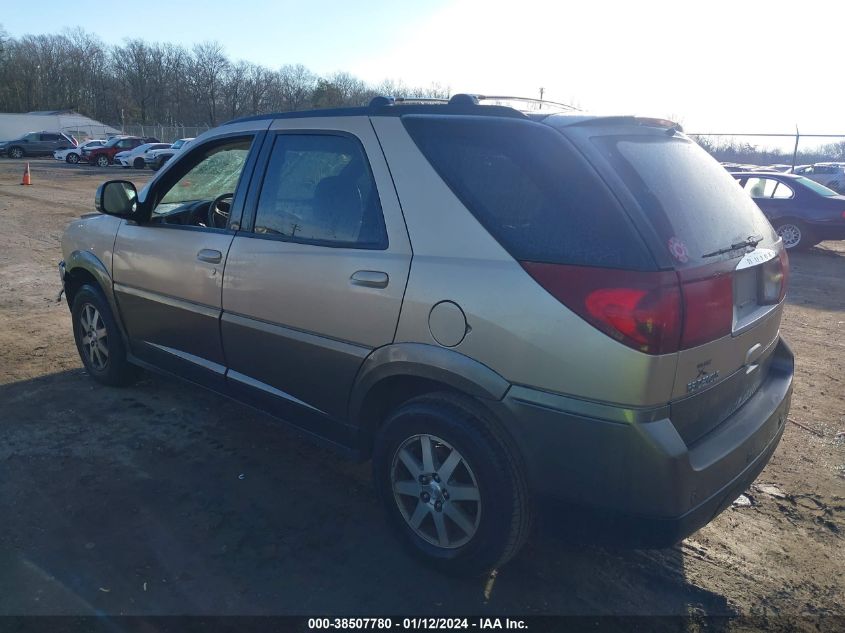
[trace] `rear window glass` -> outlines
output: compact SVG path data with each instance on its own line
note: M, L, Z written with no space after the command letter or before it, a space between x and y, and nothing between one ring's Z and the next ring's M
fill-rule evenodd
M736 255L738 251L717 255L705 256L755 235L768 242L776 239L769 223L753 200L721 166L694 142L682 137L639 135L635 136L602 136L593 138L648 216L678 266L683 267L708 263Z
M412 138L435 169L460 200L501 245L517 260L578 265L642 269L653 268L654 263L624 212L592 169L560 133L544 124L490 118L406 116L403 121Z
M797 178L797 181L804 185L806 187L823 196L828 197L839 195L837 192L827 187L808 178L802 176Z

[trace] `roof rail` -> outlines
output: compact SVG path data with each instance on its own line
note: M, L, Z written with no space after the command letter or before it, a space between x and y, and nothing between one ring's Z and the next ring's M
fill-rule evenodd
M423 105L438 104L463 107L484 105L491 106L511 107L516 110L537 112L545 109L551 112L564 110L569 111L581 111L573 106L557 102L524 97L504 96L495 96L465 93L457 93L448 99L434 98L402 97L397 98L382 96L373 97L368 106L372 110L394 105Z
M562 109L572 111L580 111L580 109L568 104L552 101L525 97L509 96L487 95L475 95L479 102L492 102L498 105L505 105L502 102L512 101L535 105L537 110L541 110L545 107L550 110L557 109Z

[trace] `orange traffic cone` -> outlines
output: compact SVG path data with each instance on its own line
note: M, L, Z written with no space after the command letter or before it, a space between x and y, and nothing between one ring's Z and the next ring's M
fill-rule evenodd
M32 185L31 181L30 166L29 162L27 162L22 181L20 185Z

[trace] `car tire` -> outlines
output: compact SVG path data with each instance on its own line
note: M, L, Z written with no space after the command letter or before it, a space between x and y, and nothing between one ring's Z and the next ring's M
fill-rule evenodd
M9 148L8 153L9 158L16 159L20 159L24 157L24 152L22 148L17 146Z
M135 159L134 158L133 165L134 169L143 169L145 165L144 159L139 157Z
M85 284L74 294L71 311L74 337L80 357L87 371L96 380L109 386L122 386L131 384L137 375L137 369L127 361L126 350L120 330L109 305L101 290L93 285Z
M787 250L802 250L811 247L814 242L813 237L803 223L793 220L778 221L775 227L777 234L783 239L784 245Z
M111 161L105 154L101 154L96 157L95 164L100 167L108 167Z
M500 567L518 552L530 532L532 510L524 471L503 433L485 409L471 398L449 393L436 393L411 399L391 413L377 434L373 454L373 469L375 484L389 523L411 553L442 572L451 575L482 575Z
M69 153L66 158L66 162L70 164L78 164L79 162L79 155L75 153Z

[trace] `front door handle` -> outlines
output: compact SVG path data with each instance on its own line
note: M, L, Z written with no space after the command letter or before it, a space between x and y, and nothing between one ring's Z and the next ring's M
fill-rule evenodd
M204 262L216 264L222 262L222 254L220 251L212 249L201 249L197 254L197 259Z
M354 273L350 278L353 285L375 288L386 288L389 282L389 277L387 273L378 271L361 270Z

